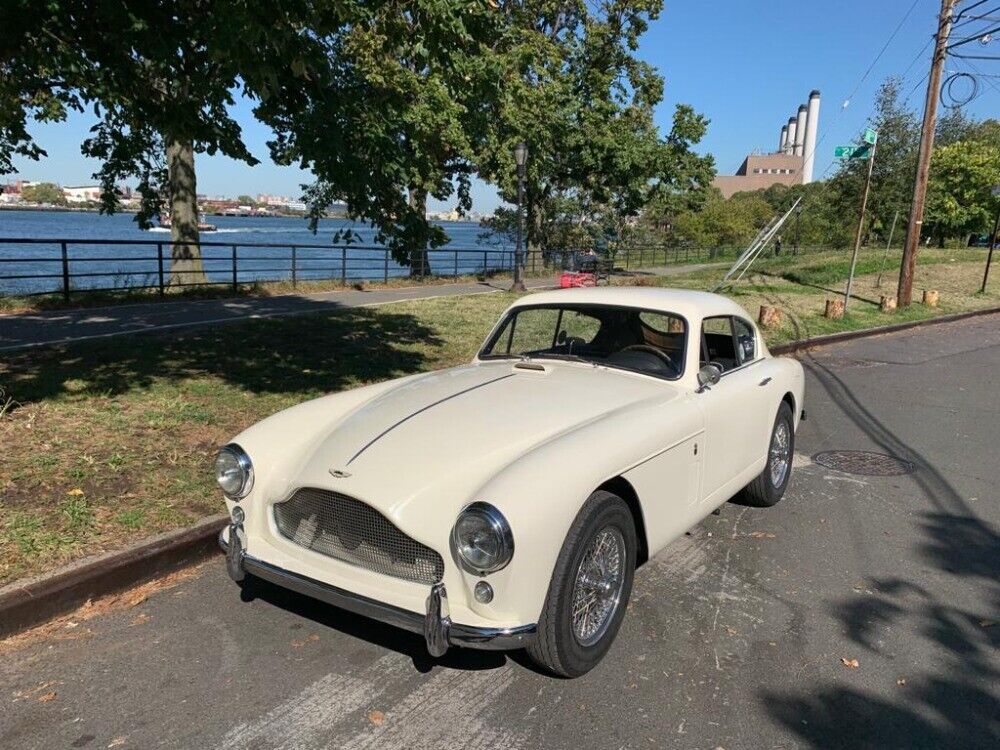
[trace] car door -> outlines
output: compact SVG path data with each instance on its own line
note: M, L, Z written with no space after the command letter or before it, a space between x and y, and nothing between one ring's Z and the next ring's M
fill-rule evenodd
M762 443L762 423L765 419L765 392L769 384L762 372L759 344L753 327L749 325L749 339L745 320L738 327L731 315L703 319L700 365L711 362L722 368L722 375L718 383L702 390L699 401L705 420L705 457L702 488L702 503L718 504L732 496L756 474L754 470L766 453L766 443ZM742 334L742 340L737 334L738 329Z

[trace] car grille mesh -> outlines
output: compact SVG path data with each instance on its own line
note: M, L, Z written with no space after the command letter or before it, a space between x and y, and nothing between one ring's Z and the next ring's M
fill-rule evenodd
M335 492L301 487L289 500L273 505L275 522L282 536L301 546L316 552L381 574L421 583L432 584L442 580L444 568L443 560L438 553L406 535L374 508L354 498Z

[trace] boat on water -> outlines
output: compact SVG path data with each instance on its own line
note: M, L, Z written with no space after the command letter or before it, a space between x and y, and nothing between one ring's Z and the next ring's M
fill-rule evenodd
M217 226L206 222L199 221L198 226L198 232L213 232L217 231ZM165 216L160 219L159 223L159 227L163 229L171 229L171 220L169 216Z

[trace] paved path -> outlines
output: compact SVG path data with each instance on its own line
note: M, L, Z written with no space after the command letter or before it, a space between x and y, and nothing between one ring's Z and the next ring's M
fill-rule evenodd
M245 319L295 315L346 307L372 306L414 299L498 292L508 288L509 282L433 284L391 289L366 291L342 290L305 294L132 304L83 309L0 315L0 352L89 339L224 323ZM707 264L640 269L639 274L672 275L713 267ZM529 289L555 285L554 278L528 280Z
M556 680L534 672L522 655L453 650L441 661L428 659L420 639L271 588L246 603L224 573L221 557L204 565L193 577L132 606L71 625L18 647L0 644L0 748L40 748L567 748L983 748L1000 746L1000 555L997 446L1000 411L995 373L1000 371L1000 315L831 346L808 357L807 418L797 439L798 463L787 498L772 510L727 505L639 570L625 626L604 663L578 681ZM916 473L902 476L863 476L825 468L807 458L823 450L865 450L895 454L915 463Z

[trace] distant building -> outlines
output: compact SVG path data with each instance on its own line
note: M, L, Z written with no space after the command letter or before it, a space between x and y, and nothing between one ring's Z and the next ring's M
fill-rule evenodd
M68 203L77 203L96 202L100 201L102 192L100 186L67 186L62 188L65 197Z
M808 105L800 105L796 115L781 127L778 150L769 154L749 154L734 175L718 175L712 183L727 198L738 192L765 189L776 184L793 185L806 184L812 181L819 120L820 92L816 89L810 93Z

